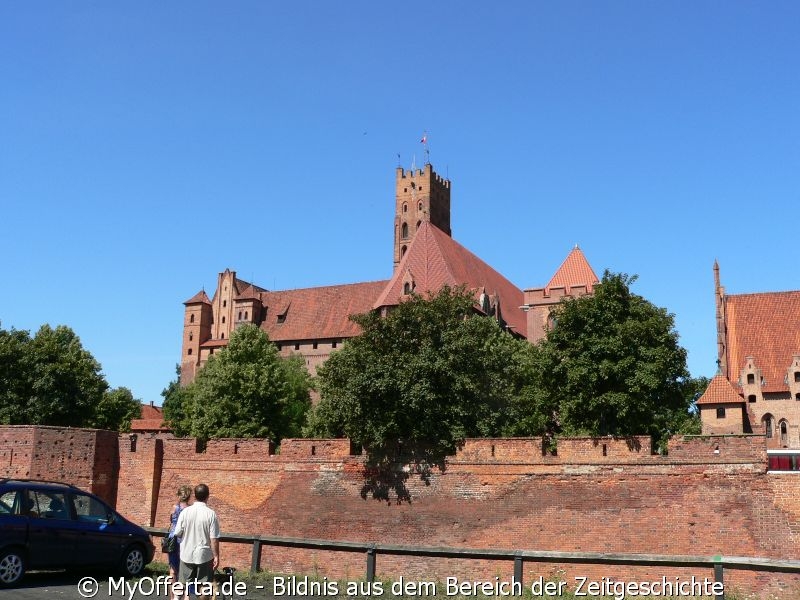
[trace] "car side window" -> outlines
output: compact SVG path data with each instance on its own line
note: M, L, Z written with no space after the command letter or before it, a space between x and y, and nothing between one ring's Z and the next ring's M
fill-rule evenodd
M71 516L66 501L66 494L59 492L30 490L30 498L34 501L31 510L36 512L40 518L59 520L71 520Z
M73 494L73 502L76 515L79 521L97 523L108 523L110 519L110 511L107 506L95 498L85 494L76 494Z
M0 515L7 515L18 514L19 509L18 506L18 497L19 495L18 490L11 490L0 495Z

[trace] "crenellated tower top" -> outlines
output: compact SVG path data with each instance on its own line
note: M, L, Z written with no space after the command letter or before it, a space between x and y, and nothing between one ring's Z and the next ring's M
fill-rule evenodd
M420 225L426 220L451 237L450 204L451 182L437 174L429 162L421 169L406 170L399 166L396 171L396 202L394 244L394 268L396 269L400 262Z

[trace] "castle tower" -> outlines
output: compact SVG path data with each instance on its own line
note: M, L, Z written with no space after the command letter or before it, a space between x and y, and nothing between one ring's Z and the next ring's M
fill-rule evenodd
M430 162L423 169L405 171L401 166L396 169L396 207L394 229L394 270L398 266L408 246L422 223L426 220L451 237L450 216L450 204L451 182L435 173Z
M730 375L727 363L726 332L725 297L725 290L720 281L719 263L715 260L713 268L714 273L715 295L715 303L716 315L715 315L717 334L717 341L718 365L721 372L724 376L730 379Z
M201 344L211 339L211 331L213 320L212 305L205 291L201 291L184 303L185 309L181 365L181 383L185 385L192 381L201 362Z

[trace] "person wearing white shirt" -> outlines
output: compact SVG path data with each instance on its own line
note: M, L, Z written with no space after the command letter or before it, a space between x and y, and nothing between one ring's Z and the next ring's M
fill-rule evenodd
M214 572L220 563L219 543L220 529L216 513L206 505L209 494L209 487L204 484L199 484L194 488L195 502L181 511L175 529L175 535L180 538L180 557L179 580L186 585L190 583L200 584L200 589L209 588L213 581ZM207 598L207 595L198 595L198 598Z

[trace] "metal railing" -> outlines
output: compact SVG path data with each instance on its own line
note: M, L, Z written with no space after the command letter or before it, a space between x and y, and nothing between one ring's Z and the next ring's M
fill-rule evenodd
M800 560L792 560L731 556L672 555L587 552L571 552L443 547L427 547L282 537L260 535L226 534L220 537L221 542L252 544L251 572L260 572L261 552L263 546L275 546L345 552L357 552L366 554L366 581L375 580L377 554L469 559L504 560L513 561L513 581L523 582L523 562L575 564L612 564L638 566L690 567L712 568L715 582L724 585L724 569L773 572L800 573ZM151 535L162 536L167 535L167 529L144 527ZM716 597L724 600L724 594Z

